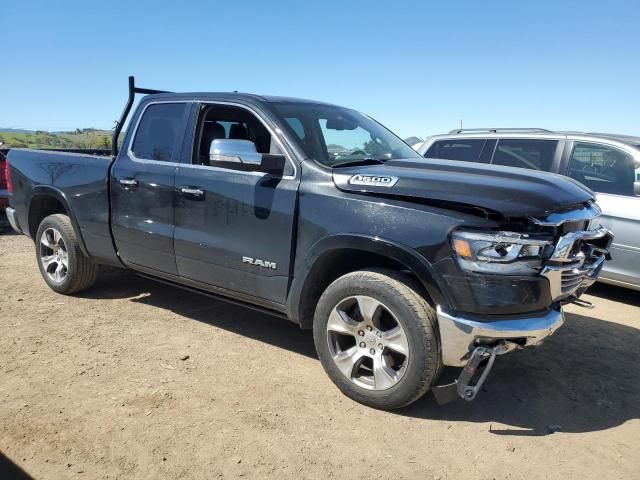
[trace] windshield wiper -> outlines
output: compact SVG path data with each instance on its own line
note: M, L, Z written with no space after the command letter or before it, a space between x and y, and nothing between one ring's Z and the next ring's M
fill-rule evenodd
M340 162L332 165L333 168L336 168L348 166L360 166L380 164L384 164L387 159L383 159L374 157L365 157L365 158Z

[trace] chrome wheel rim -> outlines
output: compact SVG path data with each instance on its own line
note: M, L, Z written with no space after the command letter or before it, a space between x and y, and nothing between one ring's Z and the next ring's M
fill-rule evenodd
M358 386L371 390L386 390L396 385L405 374L410 354L408 341L405 331L391 310L379 301L369 296L353 296L340 301L331 312L327 324L326 331L329 350L335 364L345 377Z
M46 276L52 281L57 284L64 282L68 274L68 253L66 245L62 236L59 231L53 228L47 228L42 234L39 245L39 255L40 261Z

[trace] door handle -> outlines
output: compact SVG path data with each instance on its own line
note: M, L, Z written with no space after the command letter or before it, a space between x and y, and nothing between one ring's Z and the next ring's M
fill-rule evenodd
M203 189L196 187L192 187L184 186L180 188L181 193L185 196L190 197L194 197L198 199L203 199L205 196L205 192Z
M121 178L120 177L119 182L122 187L129 188L134 188L138 186L138 181L134 179L128 178Z

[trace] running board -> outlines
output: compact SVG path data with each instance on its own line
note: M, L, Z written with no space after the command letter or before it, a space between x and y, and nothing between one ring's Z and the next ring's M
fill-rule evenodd
M265 314L275 317L289 320L288 316L283 312L281 312L268 308L269 307L259 305L214 292L202 289L156 276L137 270L135 272L138 276L160 283L175 287L194 293L202 295L230 304L246 308Z

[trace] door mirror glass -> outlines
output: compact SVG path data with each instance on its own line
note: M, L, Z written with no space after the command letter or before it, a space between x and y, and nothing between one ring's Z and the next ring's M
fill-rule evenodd
M274 154L264 154L258 153L255 144L249 140L231 139L214 139L211 144L209 156L209 165L220 164L225 167L246 171L259 171L268 173L272 175L282 175L285 168L286 159L284 155Z
M238 163L242 164L260 166L262 161L262 155L258 153L255 144L249 140L229 139L216 139L211 142L209 157L210 164L217 162L234 163Z

